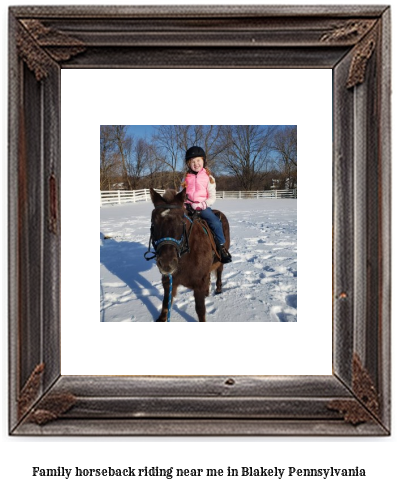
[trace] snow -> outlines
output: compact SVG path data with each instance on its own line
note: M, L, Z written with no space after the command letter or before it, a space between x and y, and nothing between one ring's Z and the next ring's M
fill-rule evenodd
M232 263L225 265L223 276L223 293L215 296L215 280L213 276L211 294L206 298L207 322L297 322L297 200L289 199L228 199L216 201L215 207L225 213L230 223ZM101 207L100 240L100 320L104 322L154 322L160 313L163 295L161 276L154 260L146 261L143 256L148 247L152 205L148 202ZM196 322L193 292L180 286L172 308L171 322Z

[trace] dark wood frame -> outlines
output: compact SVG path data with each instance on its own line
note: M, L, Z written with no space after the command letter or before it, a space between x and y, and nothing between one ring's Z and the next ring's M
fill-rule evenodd
M266 6L192 7L188 6L126 7L11 7L9 11L9 342L9 433L15 435L343 435L347 436L390 435L390 16L389 6ZM117 68L321 68L332 69L334 81L334 137L333 160L334 173L333 282L333 347L331 376L287 377L248 376L178 377L134 377L67 376L60 374L60 94L60 69Z

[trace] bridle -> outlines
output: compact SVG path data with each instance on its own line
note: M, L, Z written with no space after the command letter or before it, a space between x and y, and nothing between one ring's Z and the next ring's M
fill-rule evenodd
M179 258L186 253L190 252L189 243L189 239L192 231L193 221L184 213L184 218L188 219L191 223L188 233L186 226L186 221L183 221L183 231L180 240L170 237L164 237L154 241L153 234L154 229L153 224L151 225L149 242L148 249L144 254L144 258L148 261L153 259L159 256L161 247L168 244L174 246L177 250L178 259ZM178 205L173 205L161 204L155 206L155 208L176 209L181 209L182 207ZM151 251L151 245L152 245L155 250Z

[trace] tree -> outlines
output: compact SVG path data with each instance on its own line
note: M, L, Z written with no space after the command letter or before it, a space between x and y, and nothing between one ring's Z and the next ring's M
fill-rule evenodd
M175 127L178 140L178 145L180 148L183 162L184 162L187 149L193 146L199 146L203 148L206 154L209 168L215 168L217 164L217 158L221 151L220 142L221 125L179 125Z
M224 170L237 178L243 190L248 191L259 187L259 179L261 175L267 171L270 160L270 153L272 141L272 136L276 129L274 126L244 125L222 126L219 141L219 159Z
M107 125L101 125L100 128L100 189L103 190L107 189L110 190L115 179L116 179L117 173L118 162L115 156L115 142L113 136L113 130L111 126Z
M157 131L152 140L155 151L157 165L160 167L166 167L172 172L173 187L178 190L180 183L177 170L180 160L181 148L179 144L179 136L177 126L171 125L166 125L164 126L158 126Z
M140 180L154 161L154 153L150 144L145 140L141 138L136 138L127 134L127 126L123 125L102 125L100 132L100 185L101 189L111 189L112 185L123 182L123 185L129 189L136 189Z
M136 139L133 137L127 137L125 141L126 159L127 168L131 184L133 189L137 188L140 179L149 168L153 150L148 142L142 138Z
M294 181L296 181L297 163L297 126L286 126L281 128L275 133L274 138L273 149L276 153L276 163L281 172L286 180L288 180L289 188L293 188Z
M133 189L132 185L128 171L128 162L129 146L131 149L131 144L126 135L126 125L112 125L114 142L118 150L122 169L122 177L124 181L127 185L129 190Z

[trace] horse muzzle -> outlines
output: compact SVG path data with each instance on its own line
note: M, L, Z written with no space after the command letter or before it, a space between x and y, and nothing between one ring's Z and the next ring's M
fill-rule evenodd
M159 270L162 275L168 275L172 274L176 271L178 266L178 262L177 259L176 259L171 262L167 262L163 261L159 258L157 261L157 266Z
M157 257L156 263L159 270L162 275L169 275L175 273L178 267L178 260L177 251L175 247L166 245L162 248L162 252Z

